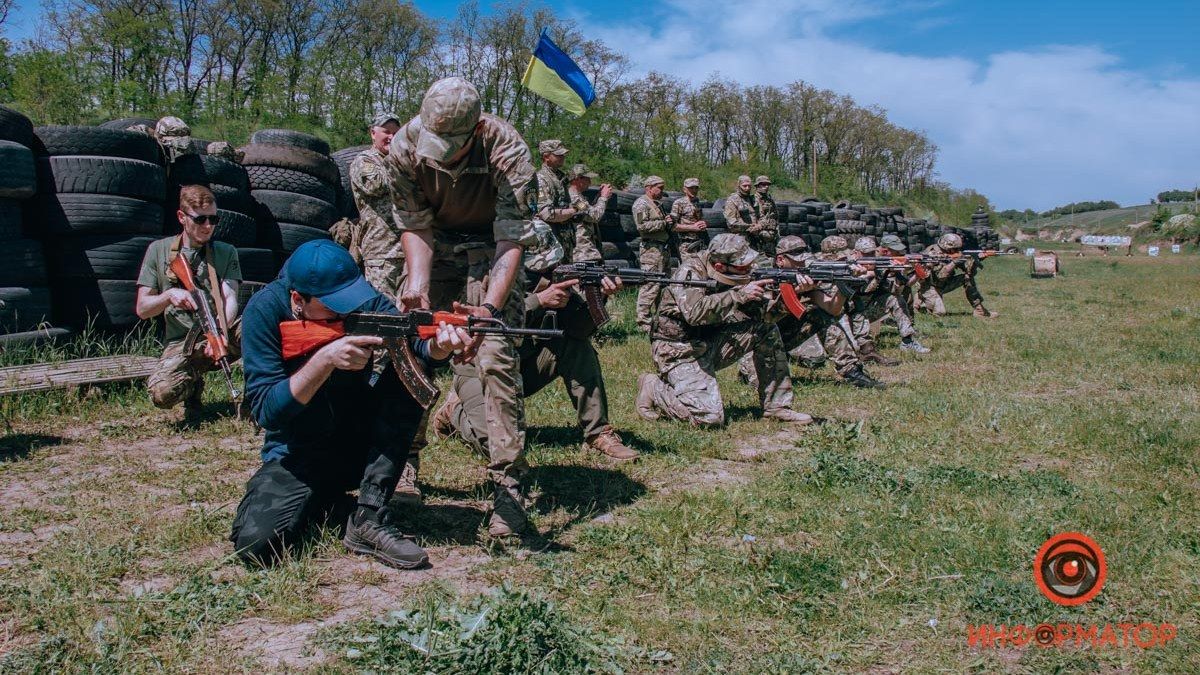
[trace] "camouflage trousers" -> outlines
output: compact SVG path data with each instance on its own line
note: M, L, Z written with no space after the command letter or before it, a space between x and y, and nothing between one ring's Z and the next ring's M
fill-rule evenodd
M568 262L595 262L603 260L603 255L597 223L578 223L574 229L574 246Z
M249 480L233 521L230 538L239 557L244 561L259 564L272 564L291 547L303 542L315 524L341 525L348 516L354 502L345 493L358 488L358 505L385 508L400 478L421 411L392 369L387 368L373 391L373 410L359 411L370 422L366 424L360 419L346 421L334 447L320 445L295 448L285 457L265 462Z
M585 439L600 434L609 427L608 403L598 355L590 340L568 337L542 343L536 351L522 354L521 372L525 395L532 396L557 379L561 379L576 410L578 423ZM479 379L456 373L452 386L461 403L453 412L452 421L457 432L478 452L484 454L488 444L488 424L483 403L483 390Z
M857 303L856 310L849 316L854 337L860 348L866 347L868 351L874 346L875 338L871 330L871 323L886 319L895 323L901 337L906 338L915 335L916 331L899 298L892 293L877 293L866 297Z
M636 318L638 326L645 331L649 330L652 319L657 312L662 288L660 284L644 284L638 290L636 304ZM669 271L669 255L667 243L661 242L652 242L642 241L639 256L639 264L642 271L665 273Z
M720 370L735 363L749 351L753 352L752 359L759 398L764 413L791 407L793 394L788 364L777 325L753 322L721 333L708 342L683 343L655 339L652 344L652 355L660 376L653 381L652 398L655 409L668 417L701 426L716 426L725 423L725 409L716 374Z
M849 323L851 330L848 336L846 326L850 319L843 323L840 319L829 324L821 333L823 346L837 373L843 376L852 371L863 363L851 339L854 335L853 324Z
M707 242L702 238L681 238L678 245L679 257L681 261L698 255L707 249Z
M147 385L152 403L158 408L169 409L189 399L198 400L203 392L205 373L217 369L215 362L203 353L206 343L202 334L193 340L179 340L167 344L152 373L148 376ZM241 332L241 321L239 316L230 327L229 351L231 362L240 356ZM192 346L188 348L189 341Z
M456 371L481 381L488 442L488 474L493 481L500 484L513 484L527 469L525 458L525 428L521 363L514 340L500 336L490 335L484 337L472 363L455 366ZM479 307L485 301L489 274L496 249L483 247L466 248L437 241L434 250L430 289L430 307L435 310L450 310L454 301ZM518 274L505 302L501 318L511 327L523 327L525 274Z
M960 287L963 288L968 302L975 308L982 306L984 301L976 285L974 276L968 275L955 275L945 282L940 282L936 285L927 279L922 281L914 304L916 309L925 311L937 316L944 316L946 312L944 301L944 295Z

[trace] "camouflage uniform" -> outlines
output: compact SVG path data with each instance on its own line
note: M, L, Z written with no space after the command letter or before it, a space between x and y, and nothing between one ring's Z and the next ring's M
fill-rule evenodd
M431 308L449 310L454 300L479 307L485 300L498 242L512 242L523 247L534 240L525 196L534 174L529 147L512 125L499 117L482 112L475 87L460 78L447 78L434 83L423 100L421 114L406 123L395 135L386 161L391 177L396 227L402 231L431 231L433 239L429 294ZM501 336L486 336L471 364L455 364L455 370L477 377L482 382L488 431L489 475L496 486L496 515L500 513L501 503L520 505L519 478L526 471L523 390L519 360L514 342ZM518 273L498 318L513 326L523 326L524 274ZM465 147L462 160L450 167L439 163Z
M822 344L834 367L838 374L844 376L862 366L863 362L851 339L853 335L852 323L849 318L849 308L845 316L847 321L842 321L840 317L835 317L826 328L822 337ZM842 236L834 235L822 240L822 252L815 257L819 260L848 261L846 241ZM848 334L847 326L851 327ZM832 285L828 289L833 290Z
M658 202L642 195L634 203L632 208L633 216L641 241L639 255L639 264L643 271L663 273L669 271L669 239L673 228L663 212ZM660 284L643 284L638 291L636 305L636 318L638 326L643 330L648 330L653 316L657 312L662 290ZM648 181L652 179L662 180L652 176Z
M349 169L352 195L359 212L358 235L352 239L357 248L365 278L379 292L398 304L404 273L404 255L401 243L401 229L394 224L393 203L391 192L391 181L385 155L374 148L369 148L358 155L351 163Z
M570 258L570 262L590 262L603 260L603 256L599 232L599 224L605 213L607 206L607 200L598 197L595 204L590 203L583 194L573 187L567 186L571 205L576 210L575 223L575 245L573 253ZM586 166L579 164L574 166L568 176L571 178L583 176L594 178L599 176L588 171Z
M166 156L168 167L181 156L194 153L190 128L184 121L177 117L168 116L160 119L157 123L155 129L155 135Z
M775 201L769 194L768 189L759 189L756 194L757 209L756 214L759 231L748 238L753 247L767 255L774 255L779 235L778 211ZM756 185L770 185L769 179L765 176L759 176L756 180Z
M962 286L970 304L978 311L983 307L983 299L975 284L975 275L979 267L979 261L969 256L964 256L958 261L929 265L930 275L920 282L916 303L919 308L941 317L946 314L944 295ZM947 256L946 251L936 244L926 248L922 253L933 256Z
M566 174L558 169L543 165L536 173L537 187L536 216L551 226L564 250L564 260L571 260L576 244L576 218L578 212L572 203L566 183Z
M746 353L752 351L760 401L766 417L785 411L791 414L792 385L778 327L765 319L768 301L749 301L741 284L723 286L721 291L694 287L668 286L651 332L653 358L658 371L658 376L644 376L639 382L639 413L643 415L641 400L644 394L652 414L706 426L721 425L725 420L725 409L715 373L735 363ZM677 279L721 279L710 267L709 260L728 238L737 238L741 249L752 252L741 237L723 235L715 238L704 253L683 261L673 277Z
M676 223L688 225L703 221L702 210L699 199L693 199L685 196L679 198L673 203L671 213L674 217ZM706 236L703 232L678 232L678 243L680 260L697 255L704 251L707 245Z

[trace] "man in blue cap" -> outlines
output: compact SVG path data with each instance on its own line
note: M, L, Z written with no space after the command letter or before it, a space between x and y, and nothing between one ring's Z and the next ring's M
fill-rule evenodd
M344 336L303 357L284 360L280 323L298 319L320 321L335 320L355 311L400 313L392 301L379 294L362 276L350 254L330 240L305 242L285 263L283 274L252 297L243 314L243 355L246 396L254 418L264 430L263 465L250 480L233 522L231 539L240 558L251 563L271 564L289 547L301 541L309 527L323 518L346 492L358 487L357 508L347 523L344 544L354 552L369 554L394 567L409 569L427 564L427 554L390 521L385 507L398 481L423 411L390 366L375 378L370 363L374 349L383 343L376 336ZM471 342L465 330L442 324L433 340L413 340L413 352L427 361L442 361Z

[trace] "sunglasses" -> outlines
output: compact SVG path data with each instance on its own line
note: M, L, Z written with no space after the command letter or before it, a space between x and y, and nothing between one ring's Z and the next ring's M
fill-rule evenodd
M220 216L215 214L211 215L203 214L198 215L188 214L185 213L191 220L200 225L204 225L211 222L211 224L215 226L219 224L220 220Z

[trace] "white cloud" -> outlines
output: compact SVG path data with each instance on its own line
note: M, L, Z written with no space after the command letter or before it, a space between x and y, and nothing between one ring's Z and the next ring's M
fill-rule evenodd
M838 36L838 27L869 20L907 21L906 9L887 8L871 2L837 2L822 0L750 0L734 5L707 0L675 1L652 15L608 19L578 18L585 33L623 49L640 71L658 70L699 82L712 73L747 84L784 84L798 79L854 97L861 104L880 104L896 124L925 130L940 147L939 175L955 186L979 189L1001 207L1044 209L1073 200L1113 199L1125 204L1142 203L1162 189L1190 187L1200 179L1200 135L1194 131L1200 104L1200 79L1172 75L1170 80L1121 68L1119 60L1099 47L1048 45L1037 50L994 53L983 63L960 57L931 57L883 51Z

